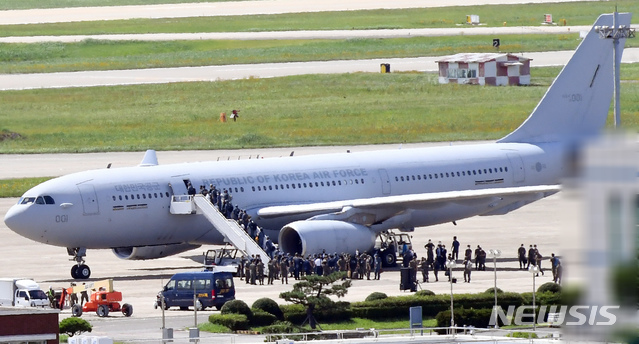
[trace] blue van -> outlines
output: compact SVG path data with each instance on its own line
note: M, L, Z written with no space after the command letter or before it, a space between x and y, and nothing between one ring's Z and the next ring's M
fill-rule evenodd
M203 310L207 308L214 307L219 310L223 306L225 302L235 299L235 289L232 272L224 271L203 271L199 272L186 272L173 275L162 291L158 293L155 308L159 307L162 303L162 297L164 297L164 305L165 309L176 306L183 310L194 305L194 293L199 301L199 309Z

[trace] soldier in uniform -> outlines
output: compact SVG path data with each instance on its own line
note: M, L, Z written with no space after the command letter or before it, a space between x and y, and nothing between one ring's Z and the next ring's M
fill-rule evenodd
M264 265L261 259L259 258L258 257L256 269L257 271L257 280L258 280L260 285L263 285L264 279Z
M428 283L429 279L429 264L426 258L427 257L422 257L421 260L419 267L422 272L423 281L424 283Z
M464 268L464 282L470 283L471 278L472 264L471 260L467 259L465 259L462 264L463 264Z
M280 262L280 267L281 281L283 285L284 283L288 284L288 261L287 257L282 257L282 258Z

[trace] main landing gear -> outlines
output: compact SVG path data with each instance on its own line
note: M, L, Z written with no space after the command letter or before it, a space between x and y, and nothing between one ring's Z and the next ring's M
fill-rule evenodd
M77 279L87 279L91 276L91 271L89 267L84 264L84 256L86 256L86 248L80 248L67 248L68 253L76 263L71 269L71 274L72 278Z

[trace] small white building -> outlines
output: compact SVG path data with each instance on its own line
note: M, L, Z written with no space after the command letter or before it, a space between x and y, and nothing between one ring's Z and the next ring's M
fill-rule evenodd
M511 54L501 53L461 53L455 55L444 57L437 61L439 69L439 83L444 84L451 83L468 84L491 85L499 86L504 85L530 85L530 63L531 59Z

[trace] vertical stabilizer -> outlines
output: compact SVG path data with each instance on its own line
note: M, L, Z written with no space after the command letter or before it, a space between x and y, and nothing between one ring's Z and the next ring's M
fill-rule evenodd
M600 38L597 28L603 26L613 27L613 14L603 14L597 20L590 31L578 47L572 57L562 70L537 106L525 122L517 129L503 138L498 142L519 142L534 143L579 140L599 133L604 127L612 99L614 86L613 53L613 39ZM631 13L618 13L616 25L629 27L631 22ZM619 39L619 51L617 58L620 64L625 39Z

